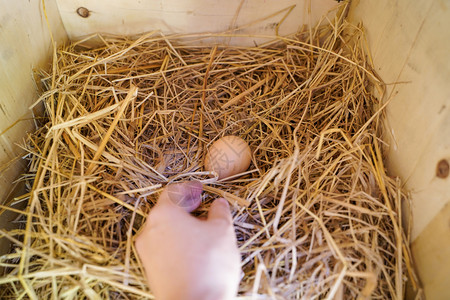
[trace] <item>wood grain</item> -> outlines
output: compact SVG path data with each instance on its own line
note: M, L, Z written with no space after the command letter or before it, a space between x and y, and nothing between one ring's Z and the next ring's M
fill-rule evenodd
M190 1L168 0L149 1L129 0L99 0L95 1L77 0L57 0L63 21L69 37L73 39L99 32L126 35L138 34L159 29L165 34L178 33L220 32L239 27L243 28L236 32L240 34L257 34L274 36L278 28L280 35L295 33L301 25L306 24L314 25L333 7L337 5L336 0L285 0L273 1L251 0L221 0L217 1L201 0ZM238 45L253 45L265 40L248 37L244 38L236 38L212 39L210 43L228 43ZM83 18L77 12L78 7L86 7L90 12L89 17ZM289 14L289 9L295 6Z
M16 144L21 142L27 131L33 130L34 124L31 112L27 107L37 99L37 86L33 77L33 69L44 68L49 65L52 50L49 31L46 23L41 0L19 1L0 0L0 98L0 204L11 190L11 182L16 179L22 169L22 165L18 159L23 154ZM55 40L64 41L66 37L56 5L56 0L46 0L46 10Z
M388 156L388 169L392 175L399 176L411 192L413 224L412 232L413 246L413 254L428 299L449 299L450 269L449 251L450 247L449 220L450 178L440 178L436 176L436 169L440 159L450 159L450 62L448 55L450 48L450 6L448 1L434 0L415 1L413 6L408 0L383 1L354 1L350 16L353 23L363 22L368 38L368 46L372 54L376 70L387 84L386 88L385 101L390 101L387 109L386 138L390 145Z

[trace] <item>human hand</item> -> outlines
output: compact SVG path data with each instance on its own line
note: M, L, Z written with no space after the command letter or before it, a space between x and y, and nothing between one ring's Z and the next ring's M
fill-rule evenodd
M207 220L201 220L189 214L198 207L201 201L202 186L200 182L193 181L168 185L160 195L158 202L149 214L145 225L142 231L136 239L136 248L145 270L149 286L157 300L171 300L176 299L191 300L218 300L233 299L236 295L239 283L240 267L240 258L228 202L222 198L216 199L212 204L209 211Z

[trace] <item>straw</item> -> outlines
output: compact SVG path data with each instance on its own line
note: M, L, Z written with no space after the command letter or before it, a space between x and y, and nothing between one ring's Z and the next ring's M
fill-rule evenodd
M230 201L242 262L243 277L239 289L239 298L251 299L403 299L407 275L415 288L419 288L410 255L409 228L402 228L401 202L410 201L399 180L389 177L385 168L382 129L384 104L372 94L385 90L367 57L363 28L349 24L338 15L335 21L254 47L200 46L206 40L240 36L232 33L165 36L155 31L134 39L124 37L96 35L58 49L54 55L52 73L41 72L42 82L46 89L37 103L44 103L47 118L22 146L27 150L28 172L22 177L29 189L27 194L0 208L1 213L8 211L20 212L15 206L17 202L28 201L28 207L17 221L18 228L11 231L0 230L0 235L13 242L12 252L0 258L6 274L0 279L2 299L79 299L152 299L133 241L163 187L169 183L198 179L205 184L202 205L194 214L204 217L212 201L219 196ZM248 142L252 150L252 163L248 172L223 180L217 180L217 173L204 171L203 160L207 146L224 135L238 135Z

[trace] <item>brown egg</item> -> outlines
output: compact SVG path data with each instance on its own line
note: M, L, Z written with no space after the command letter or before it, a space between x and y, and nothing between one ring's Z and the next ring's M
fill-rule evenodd
M216 171L220 180L246 171L250 165L251 161L251 151L249 145L241 138L237 136L226 136L216 140L209 148L204 162L206 171Z

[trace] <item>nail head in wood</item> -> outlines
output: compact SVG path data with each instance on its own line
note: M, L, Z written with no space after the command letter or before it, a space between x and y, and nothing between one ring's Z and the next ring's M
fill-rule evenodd
M436 170L436 176L440 178L447 178L450 172L450 165L448 161L449 160L443 159L438 162Z
M90 12L87 8L83 7L79 7L76 12L77 12L78 15L84 18L85 18L89 17L90 13Z

